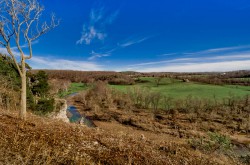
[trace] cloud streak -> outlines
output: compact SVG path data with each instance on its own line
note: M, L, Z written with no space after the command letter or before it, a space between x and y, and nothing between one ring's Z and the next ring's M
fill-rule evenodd
M34 69L44 69L67 70L72 70L91 71L98 71L103 70L102 66L97 64L93 62L77 61L68 60L60 59L55 59L47 58L39 56L35 56L30 60L28 61Z
M107 37L107 33L105 32L106 26L112 24L113 22L117 17L119 13L119 10L118 10L111 14L106 11L104 7L100 7L99 9L92 9L90 13L89 20L90 18L89 23L83 25L83 29L81 33L81 38L75 43L80 44L90 45L93 42L97 40L102 41Z
M145 38L130 39L125 41L121 43L118 43L117 45L122 48L128 47L133 45L141 43L149 39L150 38L152 37L143 37Z
M248 50L250 49L250 45L242 45L242 46L226 47L221 48L217 48L209 49L201 51L188 53L183 53L186 55L202 55L215 54L224 53L233 52L237 51L237 52L241 51Z
M111 55L113 52L118 50L121 49L137 44L141 43L141 42L145 41L151 37L143 37L145 38L133 39L127 40L124 42L120 44L121 43L116 44L118 45L113 48L109 50L99 53L97 53L92 50L93 51L89 54L92 55L87 59L91 60L95 60L93 59L104 57L111 56Z
M169 60L165 60L152 62L141 63L137 64L129 65L130 67L143 66L153 65L160 64L178 63L185 63L183 62L190 63L199 63L203 62L216 61L220 60L225 61L229 61L242 60L249 59L250 61L250 51L249 53L245 53L232 55L220 56L209 57L197 58L178 58Z
M221 72L225 71L244 70L249 70L250 62L250 60L243 60L241 61L234 61L216 62L198 63L184 63L167 65L165 66L151 67L136 69L136 71L143 72L214 72L218 71Z
M167 53L158 55L159 56L171 56L179 54L177 53Z
M244 46L230 47L225 48L221 48L211 49L193 53L192 57L188 56L184 56L183 58L175 58L166 60L156 61L141 63L130 65L128 65L128 68L136 71L149 72L196 72L223 71L242 70L246 70L250 69L250 48L249 44Z
M12 47L11 49L13 54L16 56L20 56L20 52L19 52L17 47ZM1 54L5 54L9 55L9 53L8 53L6 48L5 47L1 47L0 45L0 52ZM24 49L25 51L25 48L28 48L28 44L26 43L20 46L20 47ZM36 41L32 42L32 45L38 44L39 42L39 40L34 40Z
M111 52L101 53L97 53L93 51L92 50L91 55L88 59L89 60L93 60L97 58L106 57L111 55Z

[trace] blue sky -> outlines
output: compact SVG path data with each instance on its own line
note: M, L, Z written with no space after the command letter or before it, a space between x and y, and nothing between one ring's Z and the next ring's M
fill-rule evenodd
M136 0L52 0L46 1L42 1L45 8L44 16L49 15L53 11L61 21L60 26L42 37L33 44L34 50L34 57L29 62L34 69L60 69L83 70L105 70L124 71L128 70L145 72L158 71L171 72L222 71L227 71L245 69L250 69L250 0Z

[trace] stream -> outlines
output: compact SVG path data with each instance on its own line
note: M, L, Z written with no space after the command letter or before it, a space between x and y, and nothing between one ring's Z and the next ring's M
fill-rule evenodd
M83 124L91 128L96 127L96 126L93 121L86 116L85 115L81 115L78 110L74 105L68 105L67 109L67 110L71 115L71 117L69 117L70 122L74 123L78 123ZM68 95L66 98L66 99L70 97L72 97L78 94L76 93L75 93ZM67 105L68 103L68 102L67 100Z

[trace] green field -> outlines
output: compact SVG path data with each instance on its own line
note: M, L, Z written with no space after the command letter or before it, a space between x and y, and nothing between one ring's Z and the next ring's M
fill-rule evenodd
M227 85L216 85L204 84L192 82L182 82L181 80L177 80L168 78L165 78L160 81L160 85L157 87L155 82L155 78L149 77L144 77L139 79L147 82L141 83L137 83L134 85L110 85L111 88L117 89L121 91L126 92L129 90L135 88L133 87L138 87L143 88L149 91L162 93L160 94L171 97L174 99L184 99L191 96L193 97L209 99L213 99L215 98L220 100L221 99L234 96L238 98L243 97L247 95L250 95L250 86ZM69 92L63 92L59 94L60 98L68 95L74 93L85 90L89 88L86 84L80 83L72 83L68 91Z
M63 91L65 92L61 92L57 95L59 95L59 97L64 97L68 95L82 91L87 89L88 87L86 84L82 83L71 83L71 84L67 92Z
M175 99L183 99L191 96L193 97L210 99L214 99L214 97L218 99L222 99L231 96L242 97L248 95L250 95L250 86L246 86L226 85L222 85L224 86L218 85L203 84L192 82L183 82L180 80L165 78L160 81L160 85L157 87L155 82L155 78L149 77L144 77L146 78L139 78L148 82L141 83L137 83L134 85L110 85L114 88L125 92L130 88L136 87L140 87L148 89L150 91L154 91L159 92L165 96L169 96Z

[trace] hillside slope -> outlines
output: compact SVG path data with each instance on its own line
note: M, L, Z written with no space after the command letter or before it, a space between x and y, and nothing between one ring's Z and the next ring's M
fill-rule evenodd
M234 164L234 162L224 157L216 157L215 155L211 154L206 155L194 150L187 145L171 139L164 139L161 141L153 141L139 137L134 137L125 133L119 132L116 134L100 129L90 129L80 125L66 123L58 121L51 121L50 119L38 117L31 114L28 115L27 121L22 121L17 118L17 114L13 113L5 113L4 111L0 111L0 164L177 164L230 164Z

